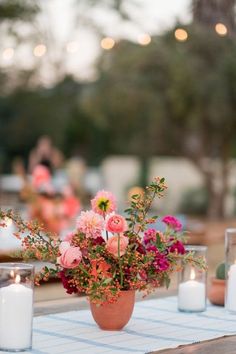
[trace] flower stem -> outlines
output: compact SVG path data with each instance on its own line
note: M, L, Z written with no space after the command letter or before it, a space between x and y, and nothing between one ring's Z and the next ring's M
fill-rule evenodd
M79 264L79 268L88 276L90 276L90 275L84 268L81 264Z
M120 255L120 235L118 232L118 257L119 261L120 275L120 283L122 289L123 286L123 276L122 265L122 261Z

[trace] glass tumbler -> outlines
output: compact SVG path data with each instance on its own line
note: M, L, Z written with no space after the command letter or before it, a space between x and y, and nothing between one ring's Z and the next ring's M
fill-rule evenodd
M190 312L200 312L205 311L206 307L206 285L207 273L205 269L199 269L194 267L190 264L182 264L181 272L179 277L178 298L178 307L179 311ZM195 257L202 257L206 260L207 247L203 246L194 245L186 246L186 252L193 252Z

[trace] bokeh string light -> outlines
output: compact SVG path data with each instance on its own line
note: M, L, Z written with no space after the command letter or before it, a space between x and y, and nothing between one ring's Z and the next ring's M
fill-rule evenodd
M143 46L145 46L151 43L151 36L149 34L145 33L146 34L142 34L138 36L138 43Z
M2 53L2 57L4 61L9 61L13 59L14 55L14 49L10 47L6 48L5 48Z
M228 30L226 26L222 23L217 23L215 26L215 30L218 35L224 37L222 36L226 36L228 32Z
M41 57L45 55L47 50L46 46L43 44L39 44L34 48L33 52L34 56L39 57Z
M7 62L11 62L14 57L16 48L7 47L2 50L2 54L1 54L3 61ZM116 42L112 37L105 37L101 39L100 44L101 48L105 50L111 50L115 46ZM174 32L175 39L178 41L183 42L187 41L189 37L187 30L183 28L177 28ZM45 44L41 43L33 47L33 55L39 58L44 56L47 52L47 48ZM77 41L68 41L65 45L65 49L68 54L73 54L78 52L79 47ZM149 45L151 43L152 39L151 35L147 33L143 33L137 37L137 41L140 45L145 46ZM228 35L228 29L226 25L220 22L213 27L215 31L219 36L224 37Z
M186 30L182 28L177 28L174 33L176 40L180 41L181 42L185 42L188 38L188 34Z
M115 40L113 38L109 37L105 37L101 40L100 44L103 49L108 50L109 50L113 48L115 44Z

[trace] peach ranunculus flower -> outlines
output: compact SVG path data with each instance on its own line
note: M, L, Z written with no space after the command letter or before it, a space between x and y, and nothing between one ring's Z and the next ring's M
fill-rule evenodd
M105 223L105 227L108 232L117 233L122 233L126 231L128 227L125 218L122 216L117 214L114 214L107 216Z
M61 254L61 256L57 258L57 263L61 265L64 268L72 269L77 267L81 261L82 257L82 255L81 251L79 247L75 247L71 246L69 242L62 242L60 245L59 250Z
M107 251L113 255L113 256L118 257L118 240L120 237L120 256L122 256L125 254L129 241L127 237L121 234L119 235L115 235L108 239L106 247Z

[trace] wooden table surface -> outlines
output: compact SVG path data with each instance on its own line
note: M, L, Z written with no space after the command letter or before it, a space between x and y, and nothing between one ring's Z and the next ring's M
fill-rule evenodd
M234 336L226 336L218 338L213 340L205 341L202 342L197 344L187 345L181 346L175 349L168 349L152 352L149 354L235 354L236 352L236 335Z

